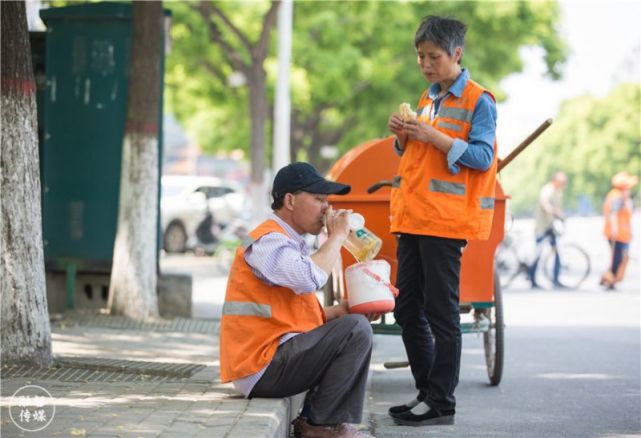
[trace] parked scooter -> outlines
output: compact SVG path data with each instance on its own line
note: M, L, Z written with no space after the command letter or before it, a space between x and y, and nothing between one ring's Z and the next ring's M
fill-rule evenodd
M205 217L198 226L195 233L197 241L195 252L198 255L209 255L220 254L222 249L235 249L247 235L248 229L243 220L238 218L227 224L217 222L212 212L208 209Z
M196 243L194 251L197 255L212 255L216 249L220 239L221 226L216 222L213 214L208 208L204 219L200 223L196 229L195 233L197 242Z

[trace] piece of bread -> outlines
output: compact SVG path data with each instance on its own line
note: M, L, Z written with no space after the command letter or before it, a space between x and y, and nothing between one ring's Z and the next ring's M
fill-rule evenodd
M399 112L402 120L405 122L409 120L414 119L417 117L417 113L412 110L410 104L408 103L402 103L399 107Z

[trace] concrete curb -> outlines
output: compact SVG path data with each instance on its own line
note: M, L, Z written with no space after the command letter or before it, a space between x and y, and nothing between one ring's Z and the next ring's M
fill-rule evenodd
M249 401L246 409L240 419L231 430L229 436L234 437L249 437L290 438L290 423L298 414L303 404L305 393L290 397L277 399L255 398Z

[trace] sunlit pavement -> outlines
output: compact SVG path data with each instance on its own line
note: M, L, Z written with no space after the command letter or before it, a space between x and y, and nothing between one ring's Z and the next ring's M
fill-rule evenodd
M58 359L62 356L72 362L84 359L105 365L115 360L121 364L116 368L104 369L83 367L28 371L7 376L3 368L0 432L2 437L32 436L49 438L58 436L171 438L180 437L231 437L284 436L287 426L287 405L283 399L262 399L246 400L239 396L230 384L221 384L218 372L218 324L213 321L182 320L177 323L155 322L131 324L122 317L109 316L109 321L104 321L100 314L85 318L74 313L55 323L52 328L53 352ZM35 384L50 394L41 401L50 421L34 433L18 429L36 430L33 419L16 417L22 408L11 396ZM194 369L194 373L172 374L168 370Z

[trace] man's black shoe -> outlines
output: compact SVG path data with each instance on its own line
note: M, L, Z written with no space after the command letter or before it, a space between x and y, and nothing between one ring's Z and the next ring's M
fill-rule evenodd
M394 423L398 425L413 426L448 425L453 425L455 422L455 410L438 410L434 408L430 408L428 411L422 414L418 415L414 413L410 410L399 414L393 417L394 419Z
M563 290L571 289L569 286L565 285L564 284L557 281L553 283L553 287L556 289L565 289Z
M416 406L421 403L422 399L421 401L418 397L409 402L405 404L393 406L388 409L388 412L390 416L395 418L399 415L405 412L409 411Z

